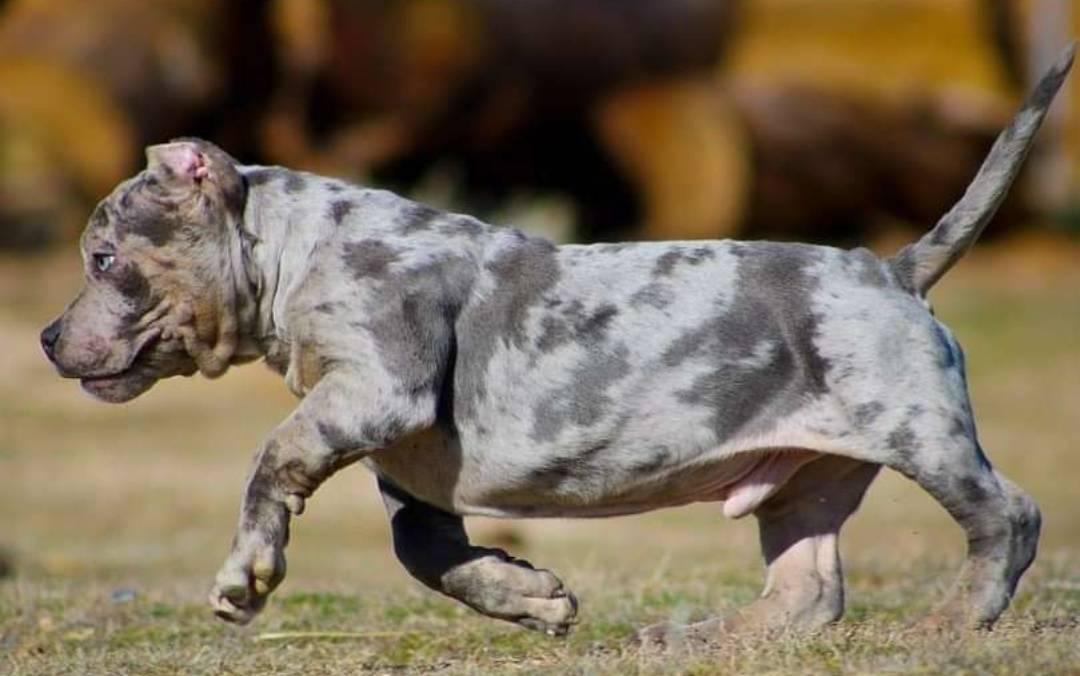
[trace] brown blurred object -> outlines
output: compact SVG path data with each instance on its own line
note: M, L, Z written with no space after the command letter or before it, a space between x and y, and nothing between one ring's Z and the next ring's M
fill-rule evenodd
M1009 0L884 0L869 4L842 0L681 1L548 0L508 3L491 0L413 0L400 3L278 0L274 9L284 77L262 132L272 160L333 173L352 170L407 189L436 167L453 166L469 209L488 211L515 191L555 191L568 195L576 205L580 239L721 237L730 235L823 238L851 237L880 221L931 222L958 197L1005 119L1022 83L1018 15ZM941 46L924 38L928 24L953 41ZM1025 212L1018 197L1000 220Z
M1024 48L1032 13L1052 0L487 0L9 0L0 6L0 246L37 244L77 232L91 204L140 162L141 146L183 134L210 137L243 159L344 175L406 191L435 184L444 191L446 206L490 216L506 204L552 194L568 198L579 239L743 237L855 238L880 222L907 221L925 226L957 197L1017 99L1034 50ZM1033 168L1041 186L1061 185L1074 153ZM1024 212L1030 193L1020 192L1000 221ZM1043 144L1064 135L1051 119Z
M596 134L594 116L605 99L640 83L676 83L678 103L663 105L669 116L655 123L694 124L691 135L672 127L670 160L688 158L702 148L695 135L703 130L706 142L716 136L698 106L715 98L707 87L734 21L735 0L535 0L516 2L493 0L410 0L402 2L327 0L318 11L308 0L277 0L275 25L287 54L282 60L285 77L263 130L272 161L334 173L346 168L401 187L415 184L434 166L454 165L467 208L488 211L517 190L556 191L573 198L579 221L591 227L585 236L626 236L628 225L635 222L640 200L667 199L663 192L637 186L614 166L611 151ZM713 212L717 198L709 197L699 210ZM628 113L629 125L653 122ZM650 166L641 169L651 177L660 175Z
M927 226L937 220L963 193L1010 113L1008 106L995 111L983 107L980 119L958 116L934 99L912 99L901 104L799 84L734 84L731 88L733 104L748 129L754 168L745 217L741 225L743 232L762 237L839 240L864 236L868 227L901 223ZM996 223L1016 223L1031 214L1024 195L1014 191L1001 208Z
M143 145L185 131L196 111L210 100L219 84L205 44L200 41L212 2L196 0L165 0L148 3L141 0L10 0L0 13L0 246L36 246L46 244L62 232L71 236L89 205L128 173Z

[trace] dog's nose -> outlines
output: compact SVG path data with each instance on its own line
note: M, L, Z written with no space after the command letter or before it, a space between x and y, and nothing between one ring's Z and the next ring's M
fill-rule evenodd
M58 319L48 325L42 332L40 336L40 340L43 350L50 361L55 362L54 352L56 344L61 332L61 321Z

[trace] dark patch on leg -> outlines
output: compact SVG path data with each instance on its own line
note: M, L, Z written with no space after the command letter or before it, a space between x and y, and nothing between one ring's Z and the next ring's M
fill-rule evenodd
M259 529L263 524L262 513L258 510L272 501L274 497L275 477L272 468L276 465L279 452L278 441L270 440L258 456L253 474L247 484L243 504L243 511L241 521L241 530L252 531Z
M957 415L953 415L950 423L949 434L952 437L960 437L967 438L973 436L972 433L970 422L963 417Z
M944 328L936 321L932 321L931 326L938 340L939 346L939 353L938 366L944 370L956 368L960 361L960 356L954 348L955 343L949 337Z
M966 502L973 505L983 502L989 498L990 494L980 483L975 477L964 477L958 481L958 490Z
M921 443L916 437L913 430L908 422L904 421L891 432L886 439L887 446L896 454L898 466L904 471L912 466L915 454L921 449Z
M381 240L368 239L357 242L349 242L344 245L343 262L353 273L355 279L374 278L383 277L391 264L398 260L398 251Z
M368 448L377 449L385 448L401 437L407 427L405 421L395 416L389 416L377 423L364 423L361 427L361 435L363 439L363 445Z
M319 421L316 426L322 440L325 445L335 454L344 452L355 449L358 445L356 439L340 426L331 422Z

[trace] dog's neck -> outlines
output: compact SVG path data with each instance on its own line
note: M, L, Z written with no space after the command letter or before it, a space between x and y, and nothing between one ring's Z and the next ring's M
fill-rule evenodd
M241 174L262 180L248 180L248 191L242 219L235 231L236 249L234 272L239 299L237 308L243 308L244 293L252 300L246 314L239 316L240 342L235 363L263 357L277 370L285 371L291 334L285 305L298 284L302 283L315 248L341 227L357 227L357 222L373 236L399 234L403 226L397 217L401 209L412 203L389 192L345 184L337 180L276 168L239 166ZM331 217L334 203L347 203L352 225L344 225ZM288 190L290 180L307 188ZM274 179L265 179L267 172L272 172Z
M246 313L240 319L242 348L237 349L237 361L246 361L253 358L271 357L282 350L281 344L287 341L288 329L284 322L284 303L290 290L300 277L301 269L321 237L318 229L303 222L303 206L270 185L256 185L250 182L243 216L235 232L234 276L239 295L246 294L251 301ZM243 167L242 171L260 169L260 167Z

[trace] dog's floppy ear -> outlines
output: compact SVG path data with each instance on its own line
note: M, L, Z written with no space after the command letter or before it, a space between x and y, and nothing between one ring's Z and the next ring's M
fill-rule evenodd
M156 175L164 182L180 187L192 187L198 184L209 174L208 159L197 144L190 141L183 140L146 147L147 169Z

